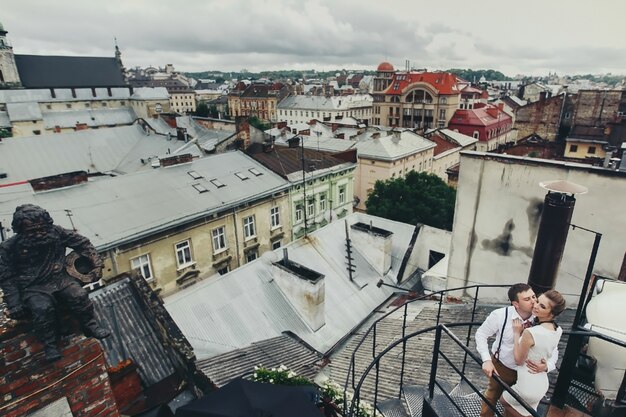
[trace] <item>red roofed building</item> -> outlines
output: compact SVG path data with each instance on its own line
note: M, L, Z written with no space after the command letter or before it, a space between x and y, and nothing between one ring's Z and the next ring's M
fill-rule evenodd
M372 123L376 125L407 128L423 130L430 128L445 127L459 105L462 90L470 84L451 73L441 72L395 71L393 66L387 62L383 62L378 66L374 84L373 94L374 100Z
M480 103L476 103L472 109L457 109L448 125L448 129L453 130L478 139L476 146L476 151L490 151L508 142L514 142L516 138L512 129L512 117L503 111L503 103L496 106Z

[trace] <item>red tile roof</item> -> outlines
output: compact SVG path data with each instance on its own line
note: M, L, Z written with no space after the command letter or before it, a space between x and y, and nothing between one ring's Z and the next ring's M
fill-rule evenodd
M434 157L448 150L461 147L457 144L453 143L440 136L437 134L430 136L429 140L435 142L437 146L434 150Z
M494 106L487 106L471 109L457 109L449 124L451 129L455 124L477 126L489 126L496 125L505 121L512 121L511 117L507 114Z
M466 85L466 82L453 74L445 72L421 72L407 73L394 73L393 81L385 93L389 95L401 95L405 89L415 83L424 83L428 84L442 94L446 95L459 94ZM399 88L395 88L397 84Z
M388 62L383 62L379 64L377 68L377 71L382 72L380 71L385 72L394 71L394 69L393 65Z

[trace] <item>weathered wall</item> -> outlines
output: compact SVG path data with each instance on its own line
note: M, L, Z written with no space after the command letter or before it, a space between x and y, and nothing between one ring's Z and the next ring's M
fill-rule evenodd
M563 95L534 102L522 107L518 108L515 115L515 122L514 126L518 131L518 137L523 138L535 133L548 140L556 140L559 127L559 122L563 105Z
M477 284L506 284L527 281L538 229L542 206L546 191L538 185L540 181L563 179L588 187L589 193L578 196L571 223L604 234L593 272L610 277L617 277L626 248L626 217L623 213L626 202L626 174L585 165L503 155L468 152L462 154L448 276L448 288ZM570 230L556 285L557 289L569 295L570 300L578 299L594 238L593 234L580 229ZM484 290L483 297L504 300L506 296L504 290Z
M611 122L616 120L617 115L623 92L620 90L582 90L577 93L577 99L574 114L574 123L579 125L590 126L604 126L607 122Z
M74 336L59 343L63 359L53 363L46 362L43 353L43 346L33 337L31 326L23 326L16 328L0 327L0 415L7 417L21 417L51 405L57 401L65 399L74 417L120 417L106 371L103 351L97 340L80 336Z

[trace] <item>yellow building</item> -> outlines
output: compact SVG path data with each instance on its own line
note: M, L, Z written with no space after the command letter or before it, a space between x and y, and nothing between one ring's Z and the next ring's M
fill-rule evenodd
M605 147L608 146L608 142L604 141L584 139L575 138L575 137L573 138L567 138L564 153L564 157L573 159L584 160L592 158L603 159L606 157Z
M281 83L267 84L253 84L247 85L240 82L235 89L228 94L228 104L229 112L231 117L256 117L262 120L273 122L277 122L277 107L279 102L289 94L289 87Z
M191 157L177 156L160 159L160 165L149 171L87 182L87 174L77 175L75 183L70 183L67 174L63 179L62 187L34 193L30 184L26 183L0 188L0 224L10 224L13 211L17 205L27 203L39 204L50 212L56 224L77 231L90 239L105 261L104 279L135 269L139 270L152 287L166 295L213 275L225 273L291 241L291 225L288 182L241 152L228 152L191 161Z
M169 96L165 88L119 88L70 88L48 89L0 90L0 128L8 129L14 137L41 135L80 130L130 125L138 118L150 118L162 112L170 112Z
M456 109L460 108L461 92L470 84L449 73L442 72L396 71L390 63L384 62L378 66L372 95L374 99L372 120L372 124L394 127L402 127L421 130L446 127Z

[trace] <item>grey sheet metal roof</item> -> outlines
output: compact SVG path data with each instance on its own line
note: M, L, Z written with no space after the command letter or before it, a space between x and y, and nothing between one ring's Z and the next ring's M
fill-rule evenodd
M24 103L7 103L6 107L9 118L11 122L32 121L37 121L42 120L43 117L40 109L38 103L34 102L28 102Z
M282 365L299 375L313 380L321 367L316 364L320 358L319 354L291 336L285 334L280 336L255 342L250 345L240 349L236 349L229 352L196 362L196 366L213 382L219 387L238 377L253 374L255 366L262 366L268 369L277 368Z
M28 89L6 90L0 90L0 103L39 102L45 102L90 101L100 101L114 99L128 99L149 100L159 99L168 100L169 96L166 89L163 87L152 88L148 87L134 88L132 96L129 88L119 87L114 87L110 89L111 95L109 95L109 90L105 88L75 88L73 92L71 88L54 88L54 98L50 89Z
M26 88L89 87L110 87L126 85L123 74L122 69L115 58L101 57L57 56L23 55L15 54L15 62L22 85Z
M358 138L356 147L357 147L359 157L364 157L382 160L392 160L400 158L436 147L436 144L410 131L401 131L399 140L395 137L393 133L385 136L383 131L380 138L376 138L372 137L372 132L367 132L368 137L364 139Z
M460 146L465 147L478 142L478 139L472 137L453 130L447 129L441 129L440 132L451 139L458 143Z
M129 280L125 279L106 286L90 294L99 323L111 331L111 336L101 341L105 351L108 366L115 366L121 361L131 358L138 367L138 371L143 382L148 386L160 381L175 372L168 353L156 335L155 330L149 322L135 292L131 286Z
M114 126L118 125L131 124L137 117L133 109L129 107L124 108L96 109L57 111L47 111L43 112L44 128L51 129L57 126L64 128L76 126L78 124L85 124L90 127L103 126Z
M8 114L6 111L0 111L0 128L8 128L12 127Z
M195 122L191 116L181 116L176 118L177 126L187 129L187 133L194 139L196 139L199 146L204 150L208 152L212 152L218 144L230 137L236 135L236 132L213 129L209 129Z
M271 195L288 187L287 182L241 152L227 152L186 163L122 176L91 181L78 185L34 194L29 184L0 188L0 221L10 225L12 213L18 204L31 203L45 207L51 214L56 223L67 228L73 228L65 210L71 210L73 224L79 232L89 238L99 250L105 250L126 243L135 241L184 223L203 218L211 214L265 195ZM236 176L236 172L248 172L248 179L242 180ZM216 178L225 186L219 189L209 181ZM198 183L209 191L199 192L194 186ZM263 174L257 177L248 171L253 168ZM189 171L194 171L203 178L193 179Z
M244 347L259 341L278 336L284 331L291 331L318 351L326 352L330 349L393 293L388 287L377 288L375 284L382 277L360 253L356 245L353 254L356 267L356 283L350 281L345 265L345 231L344 221L335 221L304 238L288 244L289 259L325 275L325 325L313 332L299 316L274 280L272 262L281 258L280 251L268 252L260 258L224 275L207 279L164 300L165 307L193 347L199 360ZM414 226L355 212L346 218L349 224L361 222L392 231L391 269L383 278L388 283L393 283L411 238Z
M0 144L0 165L8 177L0 180L0 185L20 181L64 173L82 170L92 173L129 173L144 170L150 170L149 158L170 154L181 147L182 142L176 141L174 136L169 142L166 137L153 134L149 135L139 125L80 131L39 136L4 139ZM189 147L182 153L190 153L197 157L203 156L202 152L195 147Z

